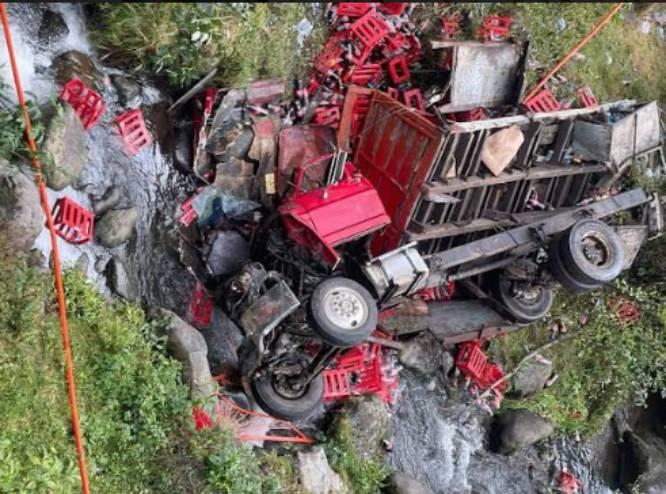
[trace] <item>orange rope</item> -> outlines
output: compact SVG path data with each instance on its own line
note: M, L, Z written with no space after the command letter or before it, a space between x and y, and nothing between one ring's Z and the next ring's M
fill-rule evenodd
M33 167L35 171L35 179L39 190L42 208L47 219L53 258L53 266L59 311L60 324L64 353L68 396L80 475L83 494L90 494L89 483L79 419L74 374L73 359L69 335L65 298L59 254L53 219L48 202L47 191L41 173L41 165L37 152L37 147L33 137L31 123L20 79L11 36L5 3L0 3L0 13L8 51L18 101L25 120L25 135L30 153Z
M548 81L558 71L585 45L603 28L622 7L624 3L616 3L609 11L586 36L579 41L538 83L522 101L526 101L530 99L538 93L539 91Z

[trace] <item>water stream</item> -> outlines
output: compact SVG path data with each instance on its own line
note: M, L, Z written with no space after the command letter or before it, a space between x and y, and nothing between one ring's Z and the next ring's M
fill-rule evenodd
M67 196L87 207L91 207L91 197L100 197L112 184L121 190L123 198L120 207L137 207L139 214L135 236L124 245L110 250L92 242L77 246L57 239L64 266L72 265L83 253L90 259L86 275L106 294L110 294L100 270L113 254L124 261L130 281L137 289L139 299L149 305L159 305L183 314L189 300L193 279L173 255L174 243L165 232L172 232L179 205L185 197L189 181L172 167L170 150L163 148L158 140L135 156L128 156L112 121L117 115L129 109L120 105L118 92L110 82L109 76L122 73L116 69L97 64L104 75L104 90L102 95L107 105L101 120L87 132L88 161L77 184L58 192L49 190L49 198L52 204L58 197ZM41 104L60 93L60 87L54 80L52 60L59 55L73 49L95 57L95 51L88 41L81 4L51 4L51 9L62 14L70 32L62 41L48 44L40 43L37 34L41 14L38 7L25 4L9 4L8 8L14 43L23 84L27 92ZM158 89L145 82L141 82L141 106L153 136L167 134L169 124L166 118L167 97ZM47 259L50 254L50 241L45 228L35 242L35 246L42 251ZM3 80L11 85L11 77L5 64L0 71ZM1 45L0 52L6 59L6 49Z

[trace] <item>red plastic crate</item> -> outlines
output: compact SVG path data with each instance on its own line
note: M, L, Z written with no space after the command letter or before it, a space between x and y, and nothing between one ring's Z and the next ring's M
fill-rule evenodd
M323 372L324 382L324 401L330 401L346 397L351 395L350 380L350 371L346 369L327 369Z
M366 64L362 66L353 68L350 75L347 79L351 83L362 86L367 86L372 81L377 81L381 79L382 75L381 64Z
M385 3L380 1L377 6L379 11L386 15L400 15L404 12L407 7L408 3L389 2Z
M322 125L334 127L337 127L340 119L340 109L336 106L321 106L316 108L314 113L313 122L318 125Z
M194 290L190 306L190 313L193 325L196 327L200 328L209 326L212 319L213 303L213 299L207 292L201 283L197 283Z
M486 41L499 41L505 39L509 34L512 22L512 18L508 16L497 16L494 15L490 16L484 16L481 32L482 37Z
M342 2L337 4L337 12L338 17L345 17L356 18L361 16L373 8L374 3L370 2Z
M423 97L420 89L415 88L403 92L404 103L406 106L418 109L420 111L425 111L425 105Z
M337 32L329 37L321 52L319 54L315 59L313 65L316 70L323 74L327 74L329 70L338 70L342 68L345 51L340 42L347 36L344 32Z
M136 154L152 143L152 137L146 127L142 112L136 109L122 114L113 121L118 127L126 149L131 154Z
M351 25L350 29L354 36L362 45L366 49L372 49L391 31L388 25L383 19L379 17L375 11L370 10L358 19Z
M407 59L405 55L401 55L391 59L388 63L388 72L391 79L394 84L399 84L406 81L410 79L410 74Z
M528 100L523 103L526 108L535 113L543 112L556 111L561 110L561 105L552 93L548 88L545 88Z
M588 108L598 106L598 101L588 86L584 86L578 90L578 100L582 107Z
M181 213L180 222L183 226L188 227L196 220L197 216L196 209L195 211L192 204L196 196L195 195L184 201L181 207Z
M60 99L70 104L80 118L85 130L88 130L98 122L106 107L106 103L98 93L86 87L81 80L74 78L65 84L59 96Z
M82 244L93 239L94 231L94 213L73 200L66 197L61 197L55 203L52 210L52 214L56 233L67 242L74 244Z

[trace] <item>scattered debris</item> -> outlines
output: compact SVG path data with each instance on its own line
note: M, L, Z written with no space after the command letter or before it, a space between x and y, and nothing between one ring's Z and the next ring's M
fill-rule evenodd
M68 242L74 244L81 244L92 240L94 233L94 214L73 200L67 197L60 197L54 204L52 212L53 219L56 232L59 236Z

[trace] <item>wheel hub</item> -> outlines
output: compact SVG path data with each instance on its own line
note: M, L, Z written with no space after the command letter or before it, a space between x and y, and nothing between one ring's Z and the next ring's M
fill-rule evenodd
M328 292L324 298L324 311L326 316L332 323L341 328L351 330L360 326L364 323L368 316L368 308L366 303L362 297L355 291L344 287L340 287Z
M588 262L597 266L601 266L609 262L610 258L610 250L603 238L591 235L584 238L581 246L583 255Z

